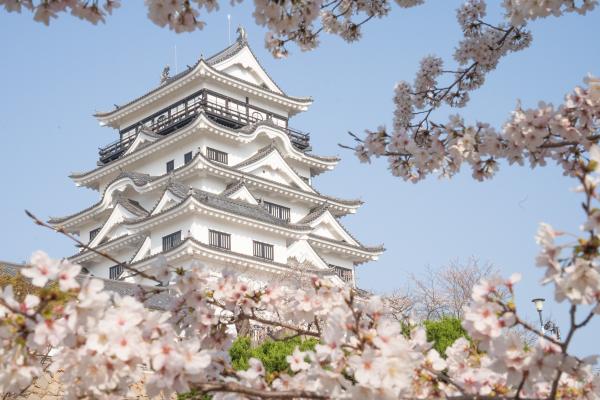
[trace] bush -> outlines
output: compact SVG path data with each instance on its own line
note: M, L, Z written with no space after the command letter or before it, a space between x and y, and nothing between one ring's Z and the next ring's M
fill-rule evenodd
M467 333L462 327L461 322L459 319L451 317L445 317L441 319L425 321L424 324L427 335L427 340L434 343L434 348L443 356L444 356L446 348L452 345L455 341L461 337L464 337L470 340L470 339Z
M287 371L289 366L286 360L287 356L292 354L295 348L299 347L301 351L312 350L318 342L316 339L309 339L303 340L297 337L296 338L279 340L267 340L256 347L251 347L251 342L249 337L239 337L234 342L229 351L233 367L238 370L245 370L249 367L248 360L251 358L257 358L262 362L268 375L280 372Z
M249 368L249 358L255 358L261 360L266 372L266 381L272 381L278 373L283 372L291 373L286 357L292 354L296 347L299 347L301 351L313 350L318 341L314 338L303 340L297 337L292 339L272 340L268 339L256 347L252 347L251 341L249 337L238 337L233 343L229 350L229 354L232 361L231 365L237 370L245 370ZM195 399L210 400L211 396L205 395L199 399L196 390L184 393L178 394L177 399L182 400Z
M15 299L22 302L28 294L32 294L38 296L40 300L45 302L46 304L42 311L46 312L50 312L55 309L55 307L64 305L69 300L76 295L72 293L67 293L59 290L59 286L56 282L48 283L45 287L41 288L34 286L29 279L20 274L14 275L0 274L0 290L9 285L12 286Z

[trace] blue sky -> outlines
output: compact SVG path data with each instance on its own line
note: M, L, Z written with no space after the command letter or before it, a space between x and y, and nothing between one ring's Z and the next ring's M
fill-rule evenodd
M251 46L269 73L287 93L316 99L309 111L292 119L291 126L310 132L315 154L342 156L338 169L314 179L319 191L341 197L362 199L366 202L356 215L343 218L343 223L366 244L384 243L388 250L377 262L358 267L359 286L378 292L386 292L405 285L411 274L473 256L495 265L505 274L522 272L518 305L524 315L535 318L530 298L541 296L552 299L552 291L537 284L543 273L533 265L537 249L533 236L542 220L562 229L575 231L582 222L578 196L568 189L576 185L553 166L533 171L527 168L503 166L495 179L481 184L472 180L468 171L448 181L432 178L415 185L396 179L387 172L385 161L362 166L350 152L338 148L337 143L351 143L346 131L359 133L382 124L391 125L393 86L400 79L412 80L422 56L436 54L449 61L461 34L453 13L460 1L435 2L410 10L394 8L388 17L366 24L362 41L350 45L336 37L322 36L320 48L306 54L292 47L289 59L274 60L263 47L264 29L254 25L251 2L232 7L225 1L220 11L206 16L207 26L203 31L179 34L155 26L147 18L142 1L128 2L103 25L93 26L66 15L52 22L50 29L33 21L30 15L0 13L0 35L4 38L0 63L0 133L2 140L0 179L3 184L0 238L0 259L23 262L35 249L44 249L57 258L74 253L72 244L58 235L33 226L22 211L27 208L42 217L67 215L97 202L98 193L75 187L67 176L70 172L92 169L97 159L97 148L116 139L116 132L100 127L91 114L96 110L109 110L157 85L164 65L170 64L173 71L176 45L179 69L195 62L201 54L210 55L227 46L227 13L232 15L232 38L237 24L246 26ZM547 19L530 24L535 38L531 48L503 59L499 68L490 74L484 87L472 94L470 104L461 112L470 121L481 120L500 127L520 97L525 106L535 106L539 100L557 103L588 73L600 75L600 49L594 39L600 37L599 9L589 15ZM581 354L600 353L600 347L591 335L600 328L598 321L574 340L574 349ZM566 306L547 302L546 309L565 331L567 325ZM443 109L435 118L442 120L447 114ZM490 19L497 21L498 9Z

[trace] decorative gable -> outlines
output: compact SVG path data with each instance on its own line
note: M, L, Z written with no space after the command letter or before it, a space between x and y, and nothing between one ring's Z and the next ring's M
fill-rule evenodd
M299 264L308 263L316 267L317 269L328 270L328 265L318 254L306 240L299 240L291 244L288 248L288 263L291 263L291 260L296 260Z
M348 233L341 225L337 219L333 216L329 210L325 210L321 215L308 224L313 228L312 234L338 241L343 241L351 245L360 246L360 244L353 238Z
M307 183L290 167L277 150L274 148L263 156L253 160L254 156L250 157L250 159L239 164L235 167L240 171L290 186L296 187L309 192L316 193L314 189Z
M220 60L211 65L214 69L255 85L263 87L279 94L283 94L282 91L266 72L257 59L245 41L241 42L238 41L234 46L239 46L236 53L228 58Z
M163 211L165 211L173 207L181 202L181 198L177 196L169 190L165 190L161 198L153 210L151 215L155 215Z
M127 155L135 151L140 148L144 147L156 141L159 137L151 131L142 129L137 135L133 141L133 142L126 151L123 155Z
M234 200L238 200L246 202L253 205L258 205L258 201L256 199L248 189L245 184L242 183L236 188L232 191L226 194L227 197Z
M103 239L111 239L119 236L119 232L117 230L121 229L121 234L127 233L125 229L120 224L126 219L135 218L139 217L134 214L121 205L117 203L114 207L110 215L94 239L89 244L90 247L94 247L106 240Z

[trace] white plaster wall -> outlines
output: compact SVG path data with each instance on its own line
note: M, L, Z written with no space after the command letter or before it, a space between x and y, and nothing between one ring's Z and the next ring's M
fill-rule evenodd
M184 182L189 185L197 189L203 190L211 193L218 194L225 190L227 185L225 181L214 176L207 176L195 175L185 180Z
M88 262L86 263L82 263L82 266L86 267L92 275L108 279L109 277L109 268L115 265L115 263L107 259L102 258L97 260L93 264ZM130 260L133 256L134 248L129 247L118 250L118 251L110 251L111 256L118 260L122 262L126 262Z
M354 266L353 261L341 255L329 252L325 252L315 247L315 251L329 264L331 264L346 268L353 270Z
M181 239L184 240L188 235L188 231L190 231L192 227L192 219L188 216L179 216L152 229L150 236L151 240L151 254L157 254L162 252L162 239L163 237L181 230Z
M79 231L79 236L81 241L87 244L90 240L89 235L90 231L101 227L104 221L101 222L93 220L95 221L90 221L80 226Z
M287 259L287 246L285 238L275 233L253 228L219 218L206 215L194 217L192 229L192 234L195 239L205 244L209 244L208 233L209 229L220 231L231 235L231 251L252 256L253 254L253 242L254 240L274 245L274 261L278 262L285 263Z
M192 139L190 141L188 138L152 154L151 156L143 158L128 166L127 170L133 170L137 172L149 174L153 176L160 176L167 173L166 167L166 163L172 159L174 162L174 168L176 169L184 165L184 155L191 151L194 157L197 153L199 144L198 135L192 135Z

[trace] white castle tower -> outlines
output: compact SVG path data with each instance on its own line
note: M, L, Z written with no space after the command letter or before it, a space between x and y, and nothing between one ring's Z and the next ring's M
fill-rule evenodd
M114 110L95 114L101 124L119 130L120 139L100 149L98 167L92 170L70 175L76 184L97 190L100 194L100 201L73 215L51 219L50 223L77 235L92 248L105 252L139 270L149 268L158 255L163 254L171 265L184 266L196 259L216 272L234 269L249 279L263 283L278 277L293 276L301 267L328 277L337 283L355 285L354 270L356 265L376 259L384 248L364 246L341 225L338 218L356 212L362 201L344 200L318 193L311 185L313 177L334 168L339 159L311 154L309 135L288 127L288 118L308 108L313 100L286 95L264 70L249 47L242 28L236 42L217 54L172 77L164 70L160 86ZM91 274L104 278L133 280L122 268L90 250L83 250L69 259L80 264Z

